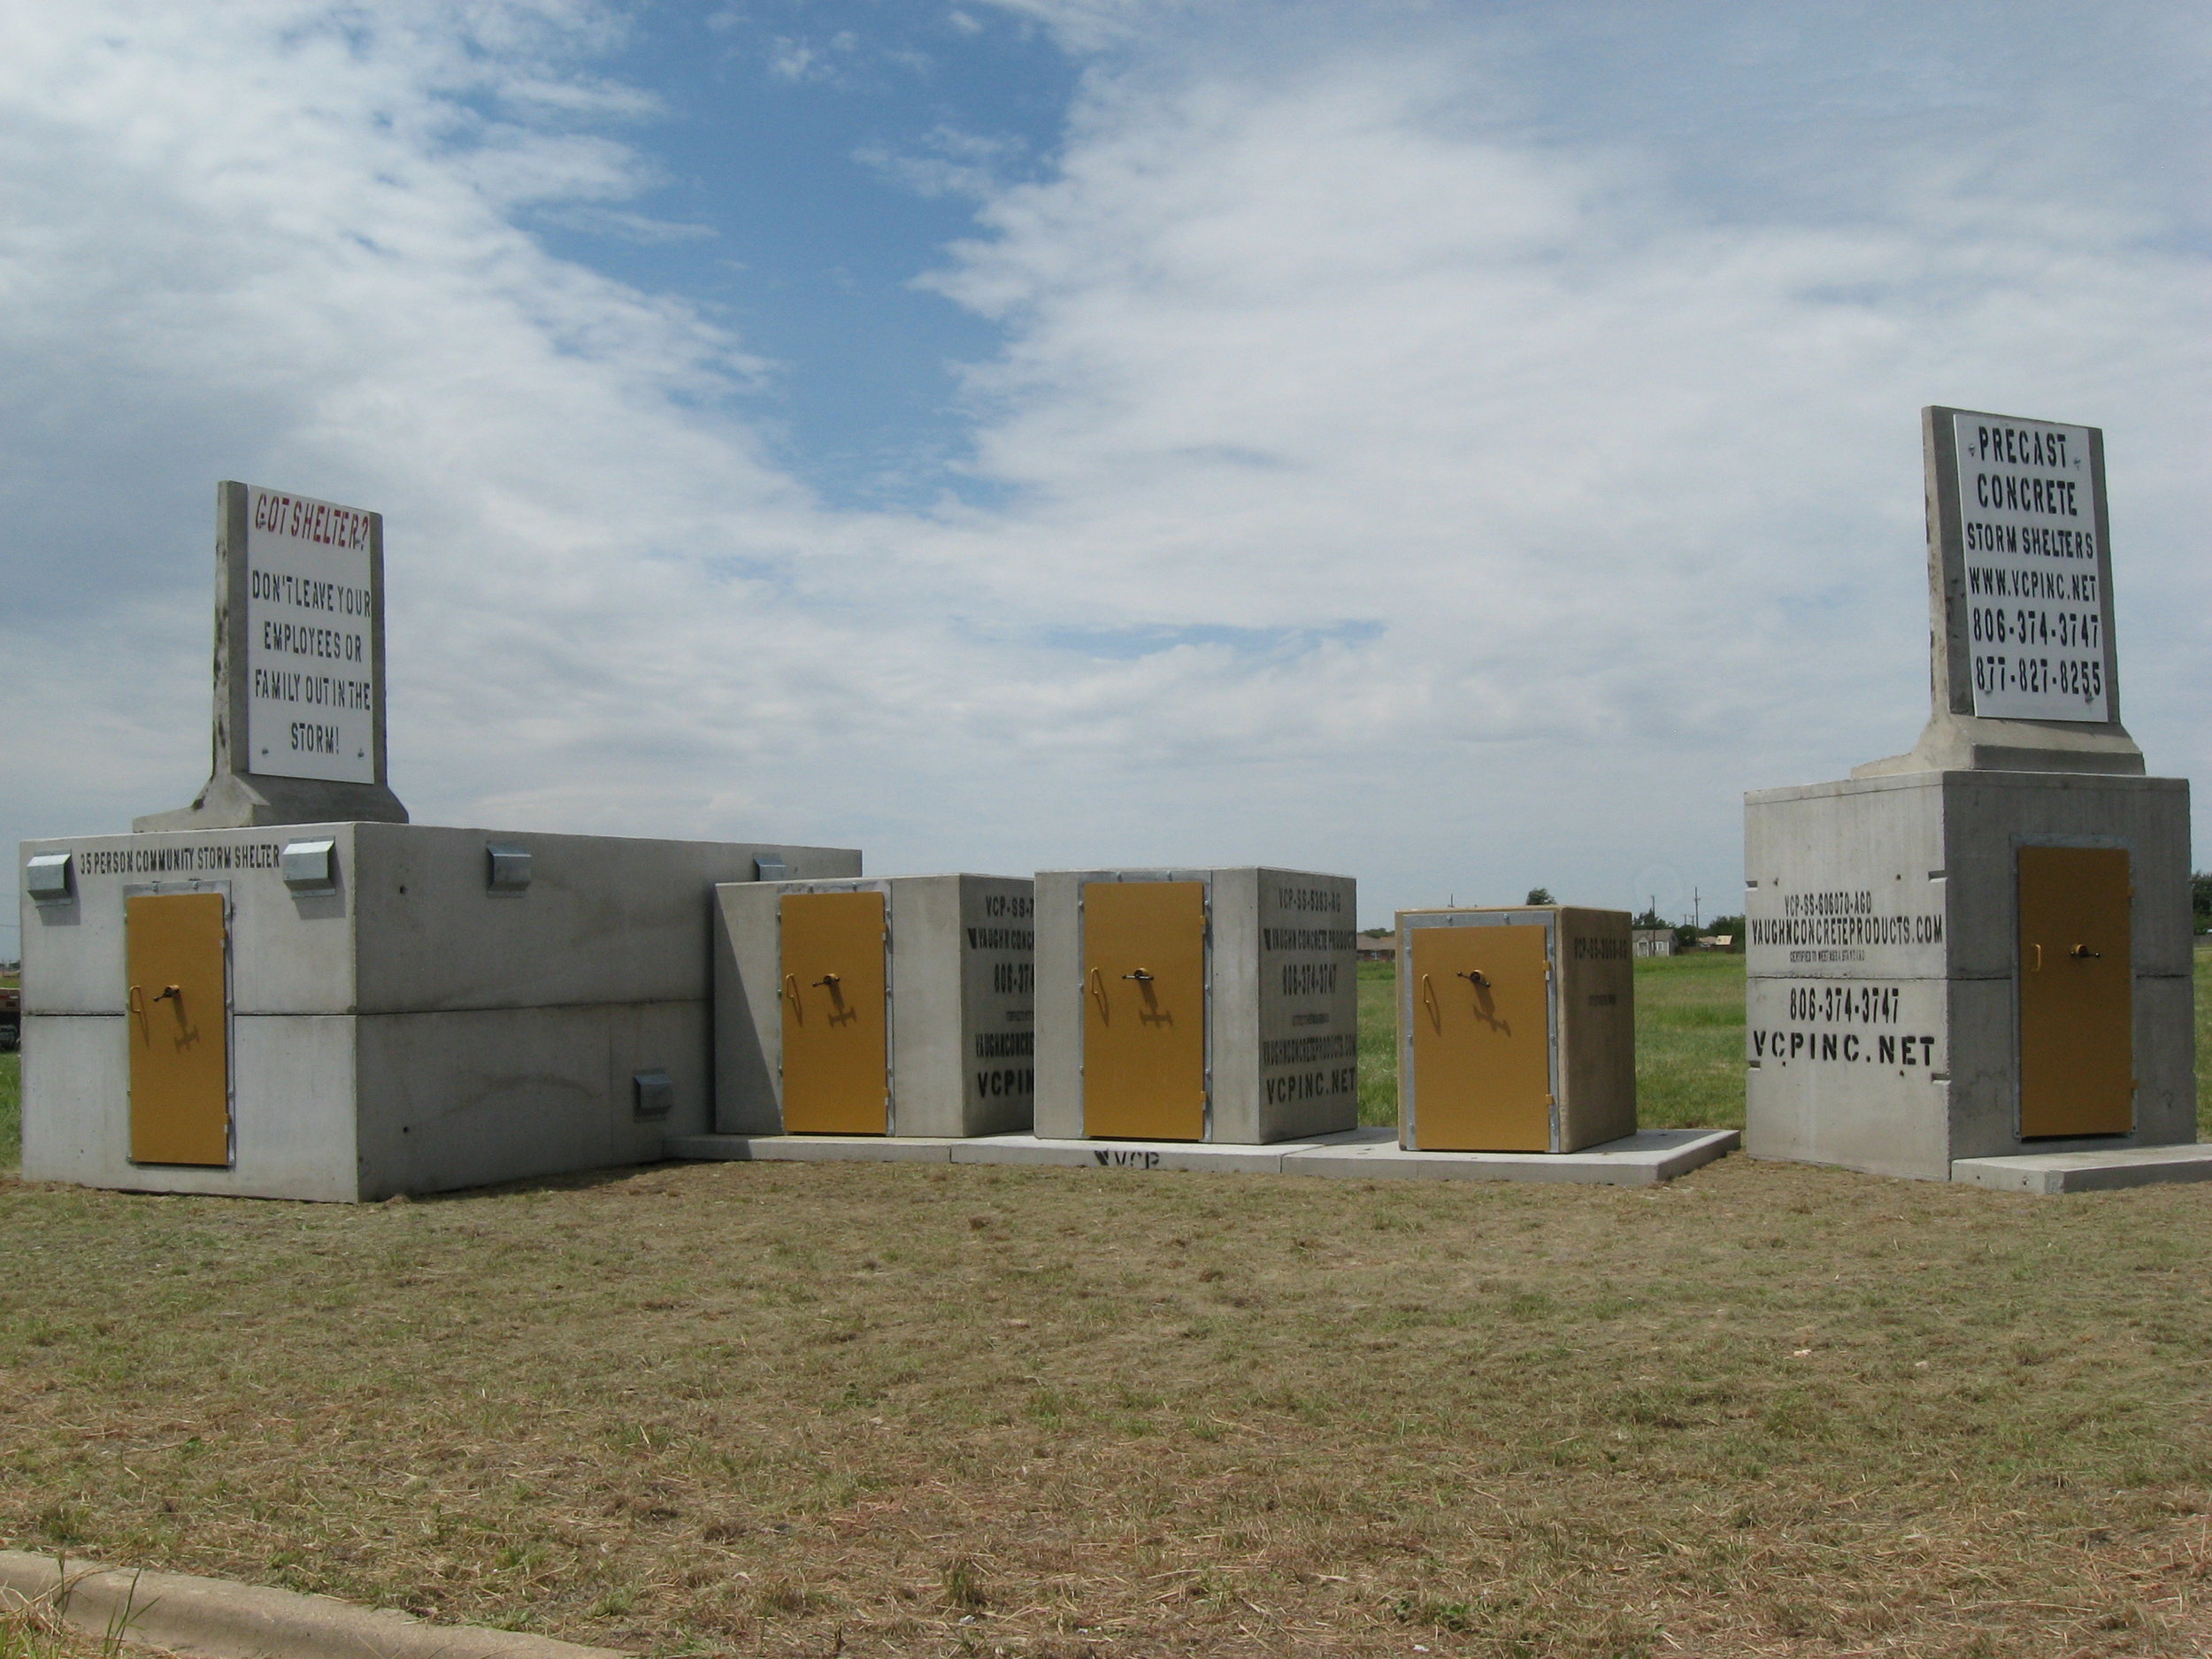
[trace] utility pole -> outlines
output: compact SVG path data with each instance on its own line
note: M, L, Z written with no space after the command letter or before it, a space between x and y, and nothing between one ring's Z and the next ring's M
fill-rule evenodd
M1698 888L1694 886L1694 910L1693 932L1701 931L1701 896Z

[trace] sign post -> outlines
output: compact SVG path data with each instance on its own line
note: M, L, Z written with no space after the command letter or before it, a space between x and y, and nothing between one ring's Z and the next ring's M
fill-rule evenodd
M227 480L218 486L217 586L213 753L211 780L189 807L134 820L134 829L230 828L288 823L351 821L406 822L407 813L387 780L381 515L275 490Z
M1932 714L1912 752L1859 766L1855 779L1927 771L1985 770L2144 774L2145 759L2120 720L2102 431L2095 428L1932 405L1923 411L1931 599Z

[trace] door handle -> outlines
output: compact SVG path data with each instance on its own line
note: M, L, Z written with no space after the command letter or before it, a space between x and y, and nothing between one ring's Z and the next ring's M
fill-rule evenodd
M2041 943L2031 941L2028 948L2035 954L2031 967L2031 972L2039 972L2043 964L2042 959L2043 952Z
M1141 968L1120 976L1124 979L1148 983L1154 981L1154 976Z
M2078 960L2101 959L2101 953L2093 949L2085 944L2076 944L2069 952L2070 956Z
M1088 972L1089 993L1097 1002L1102 1013L1106 1004L1102 972L1094 967Z
M1440 1013L1432 975L1425 973L1421 976L1423 990L1423 1000L1434 1019L1440 1020Z
M1479 969L1460 972L1454 977L1467 979L1475 987L1487 987L1491 983Z
M797 993L799 987L795 976L787 972L783 977L784 994L795 1003L798 1001Z
M128 988L127 1002L127 1010L143 1019L146 1014L142 987L132 983Z
M166 987L155 996L154 1001L175 999L180 1003L181 998L180 986L173 984Z
M829 972L821 979L812 983L815 987L835 987L841 981L841 976L833 972Z

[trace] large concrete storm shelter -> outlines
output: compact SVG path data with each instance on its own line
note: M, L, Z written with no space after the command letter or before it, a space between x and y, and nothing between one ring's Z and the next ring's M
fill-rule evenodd
M1912 752L1857 768L1849 780L1752 793L1746 805L1748 1066L1747 1150L1755 1156L1830 1163L1876 1172L2044 1190L2212 1174L2212 1162L2140 1154L2195 1141L2187 783L2152 776L2121 722L2101 433L2091 428L1933 407L1924 412L1932 628L1932 718Z
M667 1135L701 1133L710 1120L710 890L773 874L856 876L861 856L851 849L503 832L412 825L386 782L381 518L330 503L227 482L219 488L214 772L192 806L140 821L136 833L32 841L21 849L24 1175L131 1189L331 1200L372 1199L659 1158Z

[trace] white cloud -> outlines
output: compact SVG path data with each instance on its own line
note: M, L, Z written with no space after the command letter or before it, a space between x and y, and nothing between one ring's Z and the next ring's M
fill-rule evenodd
M901 516L829 512L769 460L740 395L775 372L699 311L551 258L517 224L528 212L622 224L650 157L579 124L650 106L596 76L619 20L580 4L384 6L365 22L296 0L170 9L110 0L0 20L0 497L10 524L0 756L20 787L0 813L22 835L104 826L184 800L204 774L208 485L237 475L385 510L390 563L395 783L423 818L647 833L769 834L864 845L875 869L1259 858L1353 871L1379 903L1555 890L1625 903L1657 864L1727 894L1740 788L1820 777L1909 742L1924 709L1916 407L1935 400L2100 422L2110 432L2130 719L2165 769L2201 771L2208 583L2196 553L2208 329L2199 210L2131 180L2144 135L2074 127L2083 94L1979 104L1966 127L1868 117L1833 156L1797 132L1787 186L1770 198L1683 172L1680 149L1501 94L1519 48L1482 37L1268 42L1264 52L1178 54L1179 10L1056 8L1066 39L1117 44L1087 78L1056 175L1010 188L967 154L980 227L928 280L1004 328L1005 350L968 374L985 506ZM2201 142L2200 117L2182 107L2152 134Z

